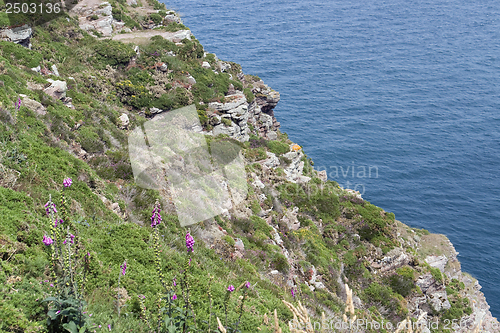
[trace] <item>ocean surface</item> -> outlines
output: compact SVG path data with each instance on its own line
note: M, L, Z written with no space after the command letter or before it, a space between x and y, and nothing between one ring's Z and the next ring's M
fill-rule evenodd
M282 95L275 114L292 141L298 143L313 160L317 169L326 169L331 180L360 191L365 199L395 214L397 219L411 226L447 235L456 247L463 269L479 279L494 316L500 317L500 217L500 2L491 0L468 1L464 0L380 0L224 1L175 0L166 2L167 7L180 11L185 23L209 52L216 53L219 58L240 63L245 73L257 75Z

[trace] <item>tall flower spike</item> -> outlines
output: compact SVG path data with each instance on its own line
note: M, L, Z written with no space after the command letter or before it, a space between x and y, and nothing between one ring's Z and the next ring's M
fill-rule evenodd
M44 206L46 210L47 215L50 216L51 210L53 213L57 213L56 205L53 202L49 201Z
M158 199L155 204L154 208L152 212L151 221L151 227L155 227L157 225L161 223L162 219L161 214L160 216L161 209Z
M194 251L193 247L195 242L193 237L191 236L189 232L186 235L186 244L187 250L188 252L192 252Z
M125 275L127 267L127 264L126 259L120 267L122 270L122 275Z

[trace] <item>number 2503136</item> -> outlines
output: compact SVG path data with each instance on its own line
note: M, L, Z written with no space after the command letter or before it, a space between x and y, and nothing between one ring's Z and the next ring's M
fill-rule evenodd
M53 13L57 14L61 12L61 4L59 3L51 4L53 3L12 3L8 2L6 5L6 13L9 14L53 14Z

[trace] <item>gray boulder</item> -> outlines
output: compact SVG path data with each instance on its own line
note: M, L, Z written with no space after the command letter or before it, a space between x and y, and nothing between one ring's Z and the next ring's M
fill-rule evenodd
M26 24L25 25L18 27L8 29L4 29L0 30L0 40L9 41L19 44L25 47L30 48L30 38L32 37L33 31L31 27Z
M62 99L66 97L67 87L67 85L65 81L64 81L48 79L46 80L52 84L47 88L43 91L50 96L51 96L57 99Z
M46 113L46 108L40 103L34 100L29 98L25 95L23 94L19 94L22 99L22 105L28 108L33 111L39 115L45 115Z
M126 129L130 123L128 115L124 113L123 112L119 118L119 127L122 129Z

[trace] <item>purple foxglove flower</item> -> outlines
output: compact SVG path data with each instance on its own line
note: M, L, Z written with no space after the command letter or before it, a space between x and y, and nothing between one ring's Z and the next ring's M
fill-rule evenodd
M193 237L191 236L189 232L186 235L186 244L187 250L188 252L192 252L194 251L193 247L195 242Z
M177 295L175 293L172 297L172 300L176 300L177 299Z
M251 286L250 282L247 281L245 285L245 286L247 289L250 288L250 284Z
M65 188L66 186L66 188L71 186L72 184L72 180L71 178L67 178L63 180L63 184Z
M51 210L53 213L57 213L57 210L55 204L53 202L49 201L44 206L46 210L47 215L50 216Z
M120 267L122 270L122 275L125 275L127 267L127 266L126 259Z
M43 243L48 246L49 244L50 246L53 242L53 240L49 237L45 235L43 237Z
M235 289L236 288L232 285L231 285L226 289L230 292L233 292Z
M111 331L111 325L109 323L108 326L109 331Z
M71 234L70 235L70 241L73 245L74 241L75 235Z
M174 277L173 281L173 285L176 286L176 280Z
M64 246L67 242L67 239L66 238L63 242Z
M292 287L291 292L292 297L295 297L295 293Z
M153 227L161 223L162 219L160 214L161 210L159 202L157 201L152 212L151 221L151 227Z

